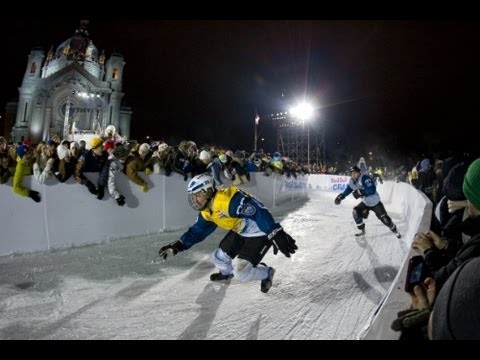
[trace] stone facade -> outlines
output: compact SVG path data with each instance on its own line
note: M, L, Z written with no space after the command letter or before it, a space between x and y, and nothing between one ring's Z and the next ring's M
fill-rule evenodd
M114 125L118 133L126 138L130 137L131 109L120 105L124 96L122 91L123 73L125 62L121 54L113 53L107 61L104 52L100 53L88 36L86 22L82 21L74 36L61 43L56 50L50 49L46 56L42 49L32 49L29 56L26 71L19 92L15 121L11 133L11 140L16 142L28 139L33 142L47 140L56 134L62 139L71 139L75 132L101 133L109 125Z

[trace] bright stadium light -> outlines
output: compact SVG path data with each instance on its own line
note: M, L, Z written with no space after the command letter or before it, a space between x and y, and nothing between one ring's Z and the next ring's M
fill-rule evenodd
M302 126L306 122L310 121L313 118L314 110L313 106L305 102L303 102L295 106L290 109L290 113L292 117L297 118L302 122ZM310 165L310 129L307 124L307 161Z
M307 120L311 119L314 112L314 108L309 104L304 102L304 103L299 104L291 108L290 112L292 116L297 118L303 121L307 121Z

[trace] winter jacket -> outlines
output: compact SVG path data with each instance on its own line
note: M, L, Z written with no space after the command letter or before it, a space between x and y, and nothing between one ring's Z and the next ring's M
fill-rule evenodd
M363 192L364 196L361 201L368 207L373 207L380 202L380 198L376 190L375 182L373 181L371 177L364 173L362 173L356 182L352 179L354 178L350 178L349 182L346 188L342 193L343 197L344 198L354 191L359 190Z
M32 167L30 159L25 159L25 155L23 158L17 157L16 163L17 163L13 180L13 191L19 195L25 197L29 196L30 190L22 186L23 178L32 174Z
M462 264L468 260L472 258L480 256L480 234L477 234L468 240L460 249L455 256L448 264L444 266L434 273L434 277L436 281L437 293L445 283L451 274Z

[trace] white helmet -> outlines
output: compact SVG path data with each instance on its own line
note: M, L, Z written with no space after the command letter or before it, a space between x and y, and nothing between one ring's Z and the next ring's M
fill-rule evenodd
M205 164L208 164L210 161L210 155L208 151L204 150L202 150L199 155L199 159Z
M112 136L116 131L115 127L112 125L108 125L105 130L105 133L108 137L110 132Z
M208 203L215 193L214 179L210 176L206 174L202 174L196 176L191 179L187 186L188 198L189 203L192 208L200 211L206 208Z

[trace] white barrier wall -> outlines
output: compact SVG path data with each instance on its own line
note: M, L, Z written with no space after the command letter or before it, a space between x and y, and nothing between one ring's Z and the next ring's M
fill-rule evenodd
M311 191L313 190L337 192L343 192L347 186L350 178L350 176L330 175L312 174L314 175L309 175L308 182L308 190Z
M411 298L404 290L406 274L410 257L418 254L411 247L411 243L417 231L425 231L429 229L432 211L432 203L425 195L409 184L387 181L377 187L378 192L389 213L397 213L404 219L406 226L402 232L402 241L406 255L402 266L382 302L375 313L366 325L359 338L366 339L397 340L401 334L390 329L390 325L397 316L398 311L406 309L410 306ZM349 176L319 175L309 175L308 187L310 191L315 190L337 192L342 192L348 183Z
M415 250L411 249L411 243L416 233L420 231L425 231L429 229L431 220L432 210L432 203L427 196L410 185L405 183L400 183L386 182L379 189L380 196L385 199L390 198L389 209L395 212L402 214L407 225L402 235L407 254L404 260L403 265L399 271L383 301L363 332L360 336L361 339L370 340L396 340L400 337L400 332L394 332L390 327L393 320L397 318L397 313L410 307L411 301L410 295L404 291L406 274L410 257L418 254Z
M89 193L87 188L78 184L71 178L65 183L60 183L53 177L44 184L40 184L32 177L28 177L23 181L24 186L40 192L42 200L39 204L27 197L23 198L13 192L11 183L0 185L0 256L16 253L24 253L69 247L133 236L156 233L164 231L186 228L194 222L197 213L188 205L186 191L187 182L181 176L174 174L169 177L154 174L149 176L141 175L149 184L149 192L143 193L139 186L129 181L125 174L120 174L118 181L118 189L126 198L125 207L119 207L106 191L104 200L97 200L95 196ZM256 196L268 207L275 206L284 201L301 196L306 197L306 179L300 179L295 182L305 185L303 189L296 186L286 189L287 180L277 175L266 177L258 173L251 173L251 183L241 187ZM90 173L85 175L95 183L98 174Z

